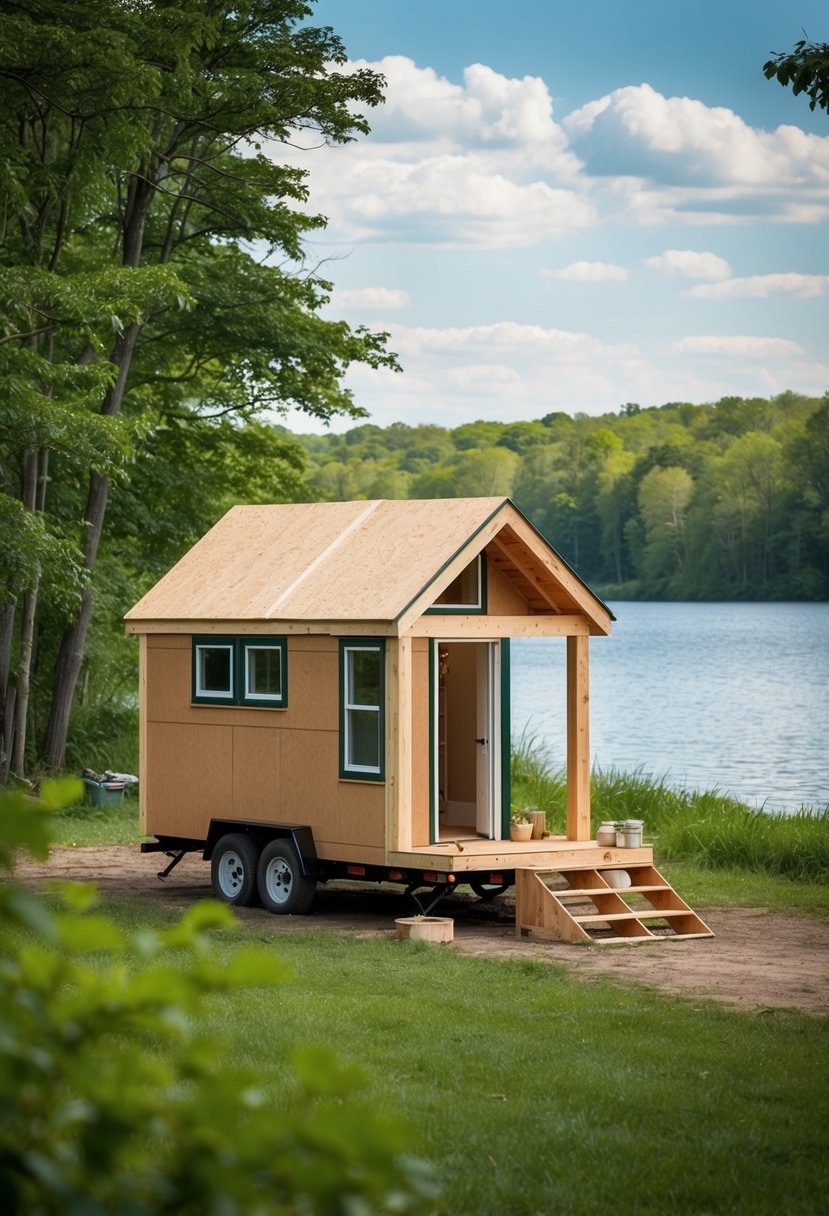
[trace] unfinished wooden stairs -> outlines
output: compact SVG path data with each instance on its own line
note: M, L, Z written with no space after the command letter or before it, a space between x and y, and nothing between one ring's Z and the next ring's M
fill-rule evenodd
M575 942L593 941L608 944L709 937L714 933L674 890L669 882L650 864L619 864L602 867L560 871L531 868L519 869L516 874L516 933L548 940Z

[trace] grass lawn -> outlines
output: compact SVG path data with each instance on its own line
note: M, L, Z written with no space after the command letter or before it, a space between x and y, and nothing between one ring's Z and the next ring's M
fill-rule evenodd
M706 1003L694 1004L608 982L580 982L563 968L530 961L480 960L428 945L304 931L280 935L242 929L211 947L221 960L239 940L258 939L291 964L295 978L283 988L210 998L207 1029L223 1035L240 1064L257 1066L271 1101L281 1104L295 1100L283 1079L284 1059L297 1045L333 1045L341 1061L366 1068L367 1097L374 1108L402 1114L411 1126L411 1150L434 1163L445 1187L439 1213L592 1215L607 1210L656 1216L678 1213L789 1216L823 1213L829 1178L826 1129L829 1125L829 1022L780 1011L751 1016ZM124 923L163 919L166 913L133 903L112 909Z
M826 1023L790 1015L751 1017L598 983L576 983L568 972L542 964L469 959L434 947L304 934L281 938L275 948L295 968L296 980L280 991L214 1000L214 1025L230 1033L236 1053L272 1079L286 1050L299 1041L331 1043L346 1061L364 1063L371 1076L371 1101L402 1112L413 1126L413 1149L435 1163L446 1187L444 1211L471 1213L595 1213L611 1208L624 1213L817 1213L829 1183L825 1128L829 1127L829 1059Z
M829 1185L829 1050L829 1021L779 1011L750 1016L705 1002L695 1004L607 981L580 981L564 968L536 962L477 959L432 946L308 931L280 934L241 928L209 946L222 962L239 942L258 938L293 966L294 980L282 988L209 998L206 1029L221 1035L234 1060L258 1068L268 1100L279 1106L299 1100L286 1078L285 1059L296 1046L311 1043L334 1047L342 1062L366 1068L366 1097L375 1109L403 1114L411 1129L411 1151L433 1162L444 1185L439 1213L582 1216L613 1210L622 1216L822 1214ZM732 904L827 915L826 886L737 868L707 868L688 860L663 865L682 893L694 906ZM119 808L66 810L57 817L59 843L107 845L139 838L135 802ZM167 922L171 913L126 900L107 907L112 916L130 929Z

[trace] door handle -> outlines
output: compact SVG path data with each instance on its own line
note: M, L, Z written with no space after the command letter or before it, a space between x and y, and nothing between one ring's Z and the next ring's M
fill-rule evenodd
M475 741L476 743L484 745L488 743L488 740L485 738L476 738Z

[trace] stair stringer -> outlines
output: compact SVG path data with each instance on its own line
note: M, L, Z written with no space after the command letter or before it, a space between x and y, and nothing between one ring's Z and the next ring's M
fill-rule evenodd
M667 880L650 864L626 865L621 862L600 867L603 873L609 870L627 871L631 879L630 887L615 888L603 878L598 867L559 871L552 868L519 868L516 872L516 936L529 935L544 940L609 944L711 937L714 933L678 894ZM651 930L648 921L660 921L664 927L657 933ZM549 884L551 878L565 884L552 889ZM633 899L646 906L630 906Z

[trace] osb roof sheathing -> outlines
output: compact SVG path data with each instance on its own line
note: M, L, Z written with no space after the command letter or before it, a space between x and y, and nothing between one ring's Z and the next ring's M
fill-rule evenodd
M329 503L235 506L147 593L125 618L132 624L151 621L395 621L434 581L439 594L439 573L502 511L505 526L513 521L531 527L505 497L437 500L384 500ZM562 564L561 560L535 533L539 545ZM600 604L585 587L586 596L599 608Z

